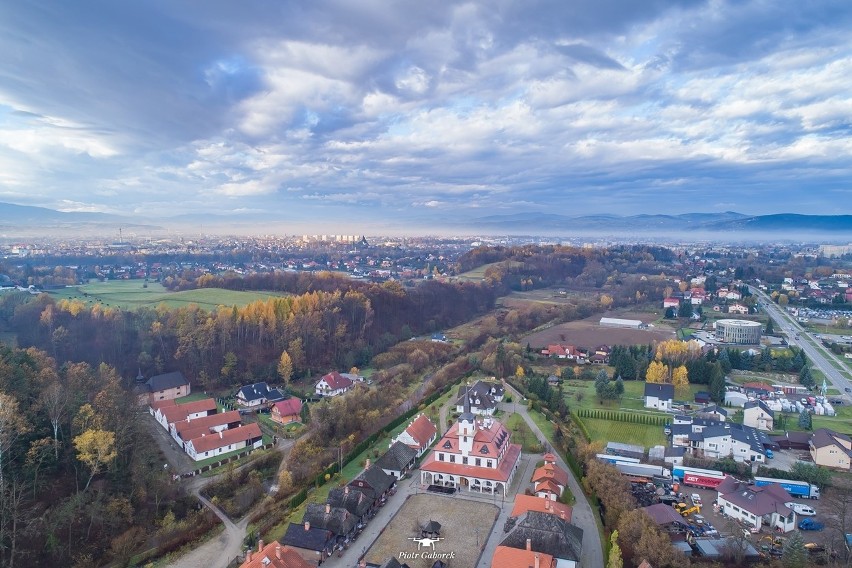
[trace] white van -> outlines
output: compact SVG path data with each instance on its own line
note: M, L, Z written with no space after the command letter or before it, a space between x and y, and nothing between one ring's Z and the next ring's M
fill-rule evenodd
M816 515L815 510L811 507L801 503L791 502L785 504L797 514L801 516L812 516Z

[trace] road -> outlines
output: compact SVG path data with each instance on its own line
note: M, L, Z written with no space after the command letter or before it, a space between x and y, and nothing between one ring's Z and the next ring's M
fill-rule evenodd
M813 342L808 338L809 333L782 308L774 303L769 296L760 290L750 286L750 291L761 299L760 305L788 337L788 344L801 347L811 363L825 375L827 382L836 388L847 397L852 389L852 381L850 381L850 373L840 371L830 361L838 362L843 367L843 362L838 359L835 354L826 349L818 342Z
M578 481L571 470L558 454L554 452L559 466L569 474L569 487L576 500L573 506L572 523L583 530L583 547L581 559L581 565L585 568L600 567L604 566L603 551L600 535L593 511ZM520 415L540 441L549 444L545 436L529 415L525 405L501 403L502 409L509 413L514 411ZM507 383L503 383L507 392L518 401L523 400L523 396Z

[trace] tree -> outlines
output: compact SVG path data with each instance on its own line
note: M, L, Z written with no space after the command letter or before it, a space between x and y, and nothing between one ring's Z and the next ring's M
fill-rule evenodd
M613 303L613 297L607 294L602 294L600 298L600 304L603 309L607 310L611 307Z
M524 378L525 374L525 372L522 366L518 365L516 368L515 373L515 377L520 380Z
M772 335L774 332L774 325L773 320L769 317L765 330L765 334L768 335Z
M809 368L807 364L802 366L799 375L799 383L808 388L812 388L814 386L815 382L810 372Z
M832 472L828 469L812 463L797 461L793 465L790 470L792 478L798 480L807 482L811 484L816 485L822 489L826 488L831 483Z
M282 352L278 362L277 369L278 374L284 386L287 387L291 378L293 371L293 365L292 360L288 352L286 350Z
M89 429L73 439L73 443L78 452L77 459L90 469L90 476L82 492L87 490L93 478L115 459L117 455L115 444L115 433L103 430Z
M678 317L684 318L688 318L692 317L693 313L693 307L690 300L684 300L683 302L682 300L678 309Z
M618 530L614 530L610 537L611 547L606 566L608 568L623 568L623 562L621 550L618 544Z
M4 461L8 453L22 434L29 432L30 427L19 409L18 401L12 396L0 392L0 488L5 487L4 470Z
M658 361L651 361L646 372L646 381L650 383L663 383L667 382L669 370L668 366Z
M812 419L810 413L805 409L800 413L798 421L799 427L805 430L810 430L812 427Z
M794 531L788 538L784 546L782 556L782 566L785 568L804 568L807 564L807 552L804 546L802 534L798 531Z
M234 352L228 351L224 357L224 364L220 372L221 377L229 384L232 382L235 377L237 364L238 360L237 356Z
M672 374L672 383L677 391L684 393L688 388L689 384L687 367L685 365L681 365L673 369Z
M67 389L57 382L52 382L43 390L40 399L41 406L46 412L52 428L53 432L54 449L55 457L58 461L58 436L60 425L64 420L67 411L68 401Z
M710 378L708 388L712 400L718 404L723 404L725 397L725 380L720 361L717 361L712 364L710 372Z

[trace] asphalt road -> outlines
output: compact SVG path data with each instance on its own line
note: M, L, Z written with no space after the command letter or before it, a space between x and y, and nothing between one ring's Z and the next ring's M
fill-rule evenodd
M822 346L818 340L810 341L809 333L782 308L775 304L770 297L758 289L750 286L750 290L760 298L760 305L783 332L787 334L789 344L801 347L811 363L825 375L827 382L839 390L843 396L850 398L850 393L848 389L852 390L852 383L849 372L842 372L833 365L830 360L839 363L842 367L843 363L834 354ZM798 334L799 339L795 339Z

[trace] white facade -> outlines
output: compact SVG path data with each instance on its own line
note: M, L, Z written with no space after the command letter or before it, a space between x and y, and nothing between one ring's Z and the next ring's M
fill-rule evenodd
M733 438L730 434L711 437L705 437L703 442L698 442L699 447L703 452L705 458L717 459L731 456L736 462L764 463L765 457L763 453L755 451L749 444L740 441Z
M774 529L778 528L785 533L795 529L796 527L796 514L791 510L789 510L789 515L783 516L776 512L766 515L757 515L749 511L745 508L738 506L725 499L724 495L718 494L718 502L721 512L726 515L740 521L748 526L752 526L759 530L764 526Z
M246 441L242 441L226 445L203 452L196 452L191 440L186 442L184 447L187 454L195 461L199 461L220 455L247 447ZM262 440L257 440L251 447L256 448L260 447L263 443Z
M774 421L773 416L769 414L762 408L760 404L744 409L743 414L743 424L760 430L770 431L774 429Z

